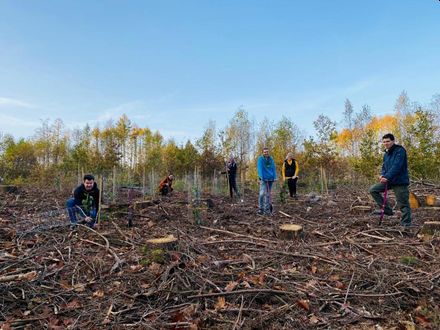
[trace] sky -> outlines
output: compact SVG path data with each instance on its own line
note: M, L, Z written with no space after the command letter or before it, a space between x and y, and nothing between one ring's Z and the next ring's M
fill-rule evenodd
M440 93L440 0L371 0L365 1L329 0L115 0L0 0L0 133L21 137L31 137L44 120L61 119L68 129L82 128L86 125L103 127L111 120L116 121L124 113L138 126L158 130L166 138L182 142L200 137L210 121L215 121L217 129L225 128L239 107L245 110L256 124L266 118L277 121L286 116L308 135L314 135L313 122L321 113L342 124L345 99L350 99L356 113L365 104L370 105L373 115L392 114L397 97L404 89L412 101L428 104L434 95Z

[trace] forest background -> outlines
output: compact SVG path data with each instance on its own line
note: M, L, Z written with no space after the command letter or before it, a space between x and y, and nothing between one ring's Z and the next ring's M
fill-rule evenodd
M201 177L205 190L218 185L225 185L227 180L222 180L220 172L225 169L225 161L233 154L238 162L240 187L254 187L257 181L256 162L263 146L267 146L277 165L278 173L287 153L292 151L300 167L300 186L303 191L318 190L325 192L340 185L362 185L371 184L379 174L383 155L381 137L386 133L393 132L398 143L405 147L408 154L411 181L431 180L439 182L440 175L440 94L434 95L430 103L425 105L410 100L405 90L397 98L392 113L382 116L373 116L369 106L365 105L360 109L354 109L350 100L346 99L343 111L344 123L337 123L325 114L320 114L313 123L315 130L314 136L306 137L301 128L301 118L291 119L287 114L276 122L266 118L258 123L254 122L248 112L242 107L237 110L226 127L217 128L214 121L209 121L201 137L196 140L178 144L174 139L165 140L160 131L152 131L147 127L139 127L125 115L116 120L92 128L88 125L81 129L67 130L61 119L42 121L41 127L36 130L33 137L16 139L11 135L0 132L0 176L3 183L15 185L32 184L48 186L59 189L77 184L84 173L94 173L113 186L137 186L154 195L159 179L169 173L176 175L176 190L184 188L183 179L196 173ZM170 125L179 124L171 118Z

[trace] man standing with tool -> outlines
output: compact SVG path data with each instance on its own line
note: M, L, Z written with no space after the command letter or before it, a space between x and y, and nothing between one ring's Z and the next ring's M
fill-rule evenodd
M387 194L387 190L392 189L396 197L397 203L402 214L401 221L401 225L408 228L411 224L411 210L409 202L409 192L408 187L409 183L409 179L407 159L407 155L406 151L402 146L395 144L395 138L393 134L388 133L382 137L382 141L385 148L385 153L383 158L383 162L381 174L379 178L379 182L370 187L369 191L376 203L381 209L373 211L373 214L383 216L383 214L388 215L393 215L393 211L390 207L388 201L382 197L381 193Z
M259 208L258 215L272 215L271 191L273 182L276 180L276 170L275 163L273 159L269 154L269 150L266 146L263 149L263 154L258 158L257 167L259 182Z
M83 176L83 183L74 190L73 197L67 200L67 209L72 229L76 228L77 222L77 214L84 218L83 222L87 224L90 228L94 228L98 211L99 205L99 196L100 192L98 188L93 175L89 174Z
M282 168L282 172L283 180L285 183L287 179L287 183L289 190L289 194L291 198L297 199L297 184L299 168L298 163L293 157L293 154L289 152L286 157L286 158L283 163Z

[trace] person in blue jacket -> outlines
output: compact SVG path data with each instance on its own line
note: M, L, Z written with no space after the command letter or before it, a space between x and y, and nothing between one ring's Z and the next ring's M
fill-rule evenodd
M259 208L258 215L271 215L272 211L271 196L271 191L273 183L276 179L276 168L275 163L273 159L269 154L269 150L266 146L263 150L263 154L258 158L257 167L259 182Z
M382 207L384 199L381 194L387 189L391 189L393 190L402 215L401 218L401 226L411 226L411 210L409 202L409 191L408 187L410 182L409 179L407 159L407 154L405 148L395 143L395 137L389 133L382 136L382 141L385 148L385 153L383 158L383 162L381 174L379 178L379 182L370 187L369 191L379 208L380 209L374 211L373 214L381 214L380 208ZM387 201L384 210L384 215L393 215L393 211Z

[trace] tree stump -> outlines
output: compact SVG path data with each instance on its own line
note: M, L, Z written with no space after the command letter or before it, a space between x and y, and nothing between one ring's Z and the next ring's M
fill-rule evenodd
M440 232L440 221L426 221L420 231L420 233L430 235L434 235L436 232Z
M410 192L409 201L411 210L412 209L416 209L420 207L420 203L416 195L412 192Z
M284 240L291 240L298 237L302 234L304 228L300 225L294 224L283 224L279 226L280 230L280 238Z
M156 204L152 201L138 201L134 203L134 210L141 210L151 206L155 206Z
M172 234L165 237L151 239L147 240L147 243L152 244L154 248L166 250L175 250L178 240Z

